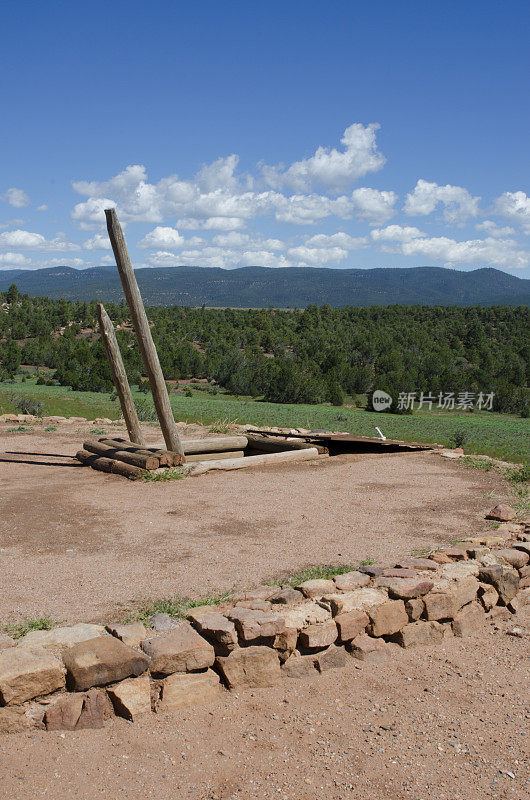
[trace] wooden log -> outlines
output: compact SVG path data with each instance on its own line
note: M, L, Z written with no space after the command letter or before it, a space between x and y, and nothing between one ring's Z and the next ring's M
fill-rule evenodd
M159 468L160 464L159 458L152 454L139 452L135 453L117 449L101 443L97 441L88 440L83 443L83 448L88 451L100 456L119 461L147 470L153 470Z
M173 415L165 382L142 299L128 252L124 236L115 209L105 209L108 232L126 298L130 311L139 346L150 383L154 403L167 449L183 455L183 449Z
M247 436L239 436L214 437L183 441L183 447L185 455L198 453L223 452L233 450L235 451L245 449L248 443Z
M201 461L192 465L187 469L190 476L202 474L210 470L228 470L257 467L276 464L298 462L319 458L327 458L327 456L319 456L318 452L316 448L288 451L277 453L269 453L245 458L223 459L208 461Z
M278 452L299 449L308 449L315 446L320 454L325 454L329 452L326 447L292 438L281 439L277 438L273 439L269 437L250 434L248 437L248 449L263 452Z
M228 436L226 437L210 437L201 439L189 440L183 440L182 444L185 455L198 453L219 452L243 450L247 447L248 440L246 436ZM115 446L119 446L123 449L134 448L156 453L163 452L156 447L141 447L133 442L119 438L103 438L98 441Z
M86 466L90 466L94 469L110 473L123 475L129 479L134 480L146 474L145 470L123 462L95 455L85 450L81 450L76 453L77 459Z
M141 445L145 444L139 421L116 336L113 324L102 304L98 304L97 309L98 319L102 340L104 344L111 371L114 386L119 399L122 412L130 438Z
M184 457L179 454L170 452L166 450L144 446L122 439L116 439L102 438L98 440L99 443L127 453L153 455L159 459L160 467L167 467L178 466L184 463Z
M244 450L238 451L231 451L215 453L201 453L186 455L185 458L185 463L194 463L204 461L210 461L219 459L242 458L245 456Z

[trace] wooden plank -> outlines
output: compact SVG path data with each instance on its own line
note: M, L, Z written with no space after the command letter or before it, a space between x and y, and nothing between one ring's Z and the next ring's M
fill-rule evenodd
M142 445L145 443L126 373L113 324L102 304L98 304L97 309L99 326L103 343L105 347L115 389L118 396L128 433L132 440Z
M210 470L229 470L258 467L277 464L298 462L320 458L327 458L327 456L319 456L318 452L316 448L311 448L307 449L297 450L275 453L268 453L256 456L242 458L220 459L209 461L200 461L190 467L188 473L190 476L199 475Z
M379 437L371 437L346 433L337 433L322 431L310 431L306 433L298 433L275 431L271 431L264 428L249 428L246 434L259 434L271 439L275 440L280 437L284 440L291 437L311 442L318 440L323 442L371 444L383 447L397 446L407 449L436 449L443 448L443 445L436 443L407 442L400 440L382 439Z
M168 393L142 299L128 252L122 229L114 208L105 210L108 232L126 298L130 311L139 346L150 383L154 403L167 449L183 455L183 450L171 407Z
M83 443L83 448L88 451L100 456L119 461L147 470L153 470L160 467L160 459L155 455L148 453L137 452L135 453L117 449L93 440L88 440Z
M99 456L85 450L81 450L76 453L76 458L83 464L99 471L103 471L108 473L119 474L133 480L138 478L145 474L145 470L123 462Z
M238 451L217 452L211 453L199 453L187 455L185 457L185 463L194 463L204 461L210 461L218 459L242 458L246 455L243 450Z

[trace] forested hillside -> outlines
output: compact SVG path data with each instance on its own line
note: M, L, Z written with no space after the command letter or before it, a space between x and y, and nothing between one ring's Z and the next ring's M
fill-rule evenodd
M308 268L270 268L253 266L231 269L189 267L139 268L135 272L144 301L148 305L167 306L171 305L255 308L303 308L310 304L329 304L336 307L401 304L412 305L530 305L530 281L493 268L465 271L436 267L358 269ZM33 270L0 271L0 291L5 291L15 282L21 291L32 296L47 296L55 299L112 301L119 302L124 297L116 267L98 267L80 270L65 266Z
M329 305L311 306L302 311L187 308L183 307L149 308L148 312L166 379L208 378L208 390L215 393L221 388L233 394L261 397L274 402L342 403L345 395L365 394L380 388L395 396L400 392L495 392L494 410L528 413L527 393L530 357L528 307L448 307L398 306L332 309ZM0 296L0 368L3 381L14 374L21 363L55 369L53 379L72 388L111 392L112 386L103 347L96 330L96 303L30 298L13 287ZM140 383L143 369L125 304L109 304L105 305L114 322L131 383Z

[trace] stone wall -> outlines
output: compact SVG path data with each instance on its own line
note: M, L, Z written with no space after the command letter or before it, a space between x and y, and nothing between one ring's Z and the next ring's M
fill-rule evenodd
M232 597L223 605L192 608L186 620L175 620L163 614L153 615L148 629L141 623L99 625L87 623L32 632L16 642L0 634L0 733L20 731L32 727L51 730L74 730L103 726L107 718L117 715L133 721L142 714L168 712L219 698L224 691L273 686L285 679L314 676L326 670L346 666L353 659L376 663L392 659L395 649L436 645L448 637L477 633L488 621L512 616L523 603L530 602L530 524L507 522L494 531L420 558L408 558L389 568L363 567L327 580L309 580L297 587L264 585ZM511 516L501 509L497 516Z

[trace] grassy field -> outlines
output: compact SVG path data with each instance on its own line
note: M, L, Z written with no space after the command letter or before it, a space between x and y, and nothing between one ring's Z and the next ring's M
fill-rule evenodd
M223 394L212 395L202 391L193 391L191 397L175 393L170 394L176 420L212 426L220 432L230 423L283 426L346 431L375 437L377 425L387 437L410 441L437 442L447 446L456 446L458 433L463 433L466 453L488 455L505 460L530 465L530 420L508 415L485 412L443 412L423 410L407 416L368 412L363 409L348 406L334 407L328 404L316 405L285 405L261 402L247 398L238 398ZM71 391L64 387L37 386L34 379L27 379L24 384L18 376L16 383L0 384L0 413L15 412L16 396L30 397L43 403L45 415L82 416L90 420L99 417L117 418L122 415L118 401L112 402L107 394ZM135 396L145 399L146 395L135 392Z

